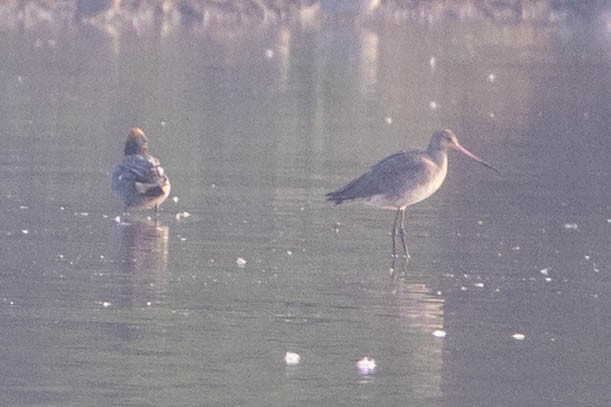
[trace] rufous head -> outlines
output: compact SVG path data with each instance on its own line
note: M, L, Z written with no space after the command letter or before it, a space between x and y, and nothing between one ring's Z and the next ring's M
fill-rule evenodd
M147 154L148 150L148 141L143 131L139 128L132 128L128 134L127 139L125 145L124 154L127 155L139 154L142 155Z

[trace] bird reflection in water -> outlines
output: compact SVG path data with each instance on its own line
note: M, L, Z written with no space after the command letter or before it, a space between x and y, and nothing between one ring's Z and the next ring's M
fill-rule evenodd
M446 340L439 336L439 332L445 332L445 299L440 292L430 287L428 283L418 278L404 277L390 282L386 280L379 280L378 285L365 284L361 282L354 284L355 292L361 295L360 301L364 310L358 322L371 334L360 337L355 345L364 351L362 355L375 359L377 365L371 372L358 370L358 384L371 383L379 371L393 371L399 376L405 378L404 385L408 387L416 400L439 399L442 394L443 350ZM390 355L378 346L384 342L384 349L392 349ZM413 374L414 370L418 372L416 380Z
M425 283L421 281L404 279L395 286L394 295L388 296L389 312L397 313L398 317L397 329L393 340L398 344L400 357L407 363L405 373L412 372L416 365L420 374L417 383L411 383L416 399L436 399L442 397L443 350L445 340L438 334L445 331L445 299L440 292L433 290Z
M116 305L127 307L134 306L150 306L163 300L163 295L166 291L167 281L168 241L169 229L167 225L160 225L153 221L140 221L129 223L122 223L117 226L118 237L114 239L115 251L115 275L117 282L113 286L114 300L120 302Z
M395 297L399 300L399 305L403 317L410 321L409 325L413 328L416 327L420 330L426 333L432 333L443 330L444 320L444 305L445 301L443 297L434 293L424 283L416 282L411 282L404 280L395 293Z
M441 290L431 288L429 284L425 282L422 279L406 274L400 276L394 275L392 279L384 283L384 295L383 306L388 308L388 314L398 314L401 320L405 321L411 331L416 330L423 333L432 334L436 331L440 331L444 330L444 318L445 298L442 294Z

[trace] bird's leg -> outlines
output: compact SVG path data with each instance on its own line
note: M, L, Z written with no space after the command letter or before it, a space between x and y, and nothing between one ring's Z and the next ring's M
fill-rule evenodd
M403 209L400 209L401 217L399 233L401 240L402 246L403 248L405 261L407 262L410 256L409 255L405 240L404 216L404 212L405 208L401 208Z
M397 223L399 218L400 210L401 209L398 209L395 216L391 233L392 239L392 257L391 272L394 272L395 267L396 253L396 241Z
M159 213L159 205L155 205L155 225L159 224L158 223Z
M391 234L392 236L392 257L395 258L396 256L396 242L397 224L401 211L402 210L398 209L395 216L394 220Z

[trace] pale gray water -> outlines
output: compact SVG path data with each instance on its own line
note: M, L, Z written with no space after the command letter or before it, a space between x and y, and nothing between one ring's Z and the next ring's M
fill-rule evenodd
M0 38L0 177L3 186L0 204L0 405L49 406L407 405L426 406L608 406L611 402L610 360L611 306L610 78L611 34L600 26L577 28L450 23L446 25L373 28L327 25L319 29L282 28L220 36L185 32L162 37L128 34L113 39L91 29L55 33L3 32ZM425 146L433 129L452 127L466 147L504 171L500 176L457 154L450 155L450 174L438 194L406 211L411 260L406 273L395 282L388 275L392 213L357 204L332 207L323 197L386 155L402 149ZM125 135L131 126L142 126L172 180L174 201L164 203L159 228L144 219L118 226L121 203L111 194L109 175L120 158ZM355 362L367 354L378 361L374 375L358 375ZM299 366L286 367L283 358L287 350L303 356ZM448 333L444 339L431 335L440 328ZM192 216L177 219L184 210Z

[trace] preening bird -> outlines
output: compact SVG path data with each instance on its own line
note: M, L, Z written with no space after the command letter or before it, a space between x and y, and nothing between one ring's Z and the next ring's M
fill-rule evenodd
M148 139L140 128L132 128L129 133L125 143L123 159L112 174L112 190L122 198L125 211L131 208L154 208L156 217L158 216L160 204L164 202L170 192L171 186L170 181L158 159L148 153Z

